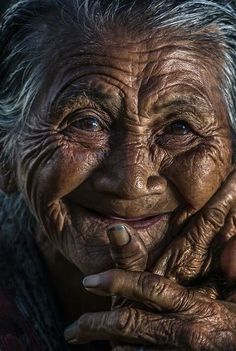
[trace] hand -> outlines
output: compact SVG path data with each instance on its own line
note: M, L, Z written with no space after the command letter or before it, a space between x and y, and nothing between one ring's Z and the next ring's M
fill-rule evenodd
M227 251L226 255L222 255L220 262L217 250L221 250L224 244L232 237L236 234L236 171L234 170L228 177L226 181L218 191L200 211L190 218L189 222L178 237L173 241L163 255L159 258L154 267L153 272L166 277L181 284L188 284L197 278L206 275L211 268L219 273L220 264L223 269L225 276L236 275L236 265L233 261L229 264L228 255L230 251L234 255L233 249ZM216 253L213 252L213 247L216 247Z
M220 272L224 281L236 280L236 178L236 171L233 171L219 190L205 206L205 207L192 217L181 233L170 245L154 266L153 272L162 275L182 284L188 283L200 277L206 276L206 281L201 283L201 286L195 287L194 289L212 298L222 297L222 288L220 285ZM112 257L116 263L117 268L140 271L145 270L145 263L147 260L147 253L144 246L133 232L131 228L127 227L128 231L132 234L132 241L130 246L124 246L117 255L117 248L111 246ZM131 263L132 259L136 264ZM209 275L210 270L213 276ZM129 254L131 250L134 254ZM216 273L216 278L213 274Z
M85 314L66 331L65 337L76 343L86 342L99 339L108 340L118 340L125 343L151 346L155 350L152 346L175 348L182 350L207 351L211 350L218 351L232 351L236 349L236 308L234 304L226 303L210 299L200 294L179 285L166 278L147 272L134 272L114 269L94 276L87 277L84 282L84 286L90 291L100 295L111 296L118 295L138 302L148 307L150 311L129 307L121 308L107 312ZM157 313L160 309L165 310L163 314Z
M193 233L199 234L199 239L204 241L205 235L209 243L205 243L204 250L199 251L200 259L196 261L197 255L191 256L193 252L189 251L186 255L185 249L183 250L185 254L184 261L189 260L195 260L196 266L198 269L202 269L202 262L206 259L206 255L209 255L209 247L213 238L217 233L217 227L211 226L215 222L211 223L211 216L206 217L208 221L204 222L204 216L210 208L211 214L214 209L214 199L217 205L219 200L219 207L215 207L221 214L221 206L225 210L224 214L226 219L219 224L221 241L226 241L233 235L235 230L234 223L234 199L230 192L234 186L234 180L235 176L231 174L228 180L201 212L193 217L197 217L196 226L193 218L191 221L181 238L183 245L187 244ZM119 249L117 245L111 245L111 253L113 258L116 263L117 267L130 270L144 270L146 265L147 255L144 244L139 242L137 237L132 233L130 242L126 245L121 245ZM133 347L129 346L119 346L121 350L125 351L138 350L135 346ZM143 310L132 307L137 305L129 303L130 310L139 311ZM231 273L236 271L232 269L232 265L228 265L226 268L226 277L227 275L227 270L231 269ZM147 350L156 350L163 349L156 346L149 348L148 346ZM202 220L205 225L202 231L200 226L201 222L201 217L202 215ZM126 310L118 307L122 305L116 304L117 311ZM156 311L160 310L164 307L160 304L159 306L156 306ZM196 323L193 323L192 329L198 330ZM177 275L174 274L174 279L178 280L178 269L176 269ZM196 275L200 275L196 268L192 277ZM196 296L202 296L201 294L197 294L192 291L190 292ZM229 312L232 313L233 306L231 303ZM165 347L165 350L176 350L172 346L170 349ZM171 245L168 250L174 250L174 245ZM224 262L224 252L222 255L221 263ZM212 229L210 233L206 233L208 228ZM231 258L235 252L231 250ZM211 262L211 257L207 259ZM114 350L118 351L117 346ZM180 319L182 320L182 315L180 315ZM172 269L172 265L170 265L169 267ZM225 349L230 350L230 347ZM220 201L222 198L222 204ZM168 268L166 272L168 273ZM213 329L213 331L218 329ZM204 254L200 254L204 252ZM225 257L227 257L226 253ZM169 258L171 258L170 254Z

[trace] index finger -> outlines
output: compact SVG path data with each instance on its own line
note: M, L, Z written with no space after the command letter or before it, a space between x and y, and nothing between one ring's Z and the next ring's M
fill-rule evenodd
M85 288L89 291L102 296L112 296L116 295L128 298L141 303L155 310L163 310L171 312L175 312L188 310L196 304L196 299L201 300L199 299L204 297L195 293L180 285L175 283L168 279L149 272L134 272L115 269L98 274L86 277L83 282Z

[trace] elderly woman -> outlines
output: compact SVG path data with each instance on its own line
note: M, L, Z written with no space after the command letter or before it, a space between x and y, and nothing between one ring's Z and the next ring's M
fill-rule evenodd
M0 349L4 351L105 350L121 351L156 350L219 350L236 350L235 260L236 208L236 175L234 169L234 138L236 131L236 1L216 0L115 1L110 0L21 0L10 8L3 19L0 36L0 133L1 155L1 194L0 275Z

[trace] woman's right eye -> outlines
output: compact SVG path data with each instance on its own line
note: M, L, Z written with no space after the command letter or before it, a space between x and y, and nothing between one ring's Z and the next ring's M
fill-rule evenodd
M98 118L94 117L83 117L85 118L81 118L71 123L72 126L81 130L88 132L94 133L99 132L104 129L104 126Z

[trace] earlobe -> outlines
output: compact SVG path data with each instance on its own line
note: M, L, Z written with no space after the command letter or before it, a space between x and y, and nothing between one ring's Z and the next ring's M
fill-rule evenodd
M0 189L4 192L8 194L11 194L17 191L18 189L16 179L15 171L11 169L10 165L5 163L4 161L4 166L3 164L0 168Z

